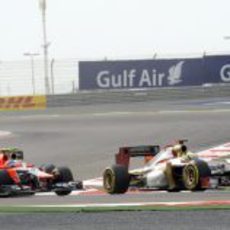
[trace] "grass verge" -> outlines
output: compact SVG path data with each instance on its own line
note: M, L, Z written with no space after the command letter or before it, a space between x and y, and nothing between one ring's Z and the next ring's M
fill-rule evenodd
M65 213L76 212L74 213L81 212L103 212L124 211L191 211L212 210L230 210L230 205L211 205L207 206L155 206L127 206L105 207L67 207L57 206L53 207L46 206L48 207L41 206L43 207L33 206L0 206L0 213Z

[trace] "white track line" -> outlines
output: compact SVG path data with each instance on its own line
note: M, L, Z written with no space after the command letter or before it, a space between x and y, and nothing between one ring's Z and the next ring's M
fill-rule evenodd
M8 137L12 135L12 132L8 131L0 131L0 138L4 138Z
M199 201L179 202L173 202L175 201L167 202L147 202L121 203L96 203L74 204L66 205L68 204L60 205L26 205L22 207L25 207L51 207L60 207L66 208L70 207L81 208L96 208L119 207L127 207L127 206L131 207L156 206L174 207L193 206L220 205L230 205L230 200L225 200L227 201Z

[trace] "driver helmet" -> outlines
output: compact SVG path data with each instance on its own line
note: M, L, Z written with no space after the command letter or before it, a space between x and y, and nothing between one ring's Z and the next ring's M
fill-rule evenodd
M175 145L174 145L172 149L172 152L175 157L180 157L182 154L182 146L179 144Z

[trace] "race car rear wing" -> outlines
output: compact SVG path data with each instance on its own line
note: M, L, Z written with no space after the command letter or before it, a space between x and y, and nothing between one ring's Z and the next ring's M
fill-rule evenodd
M115 158L116 164L125 165L123 166L129 167L130 159L132 157L145 157L145 160L148 161L154 157L159 151L160 153L160 146L158 145L143 145L143 146L125 147L123 147L119 148L119 152L115 155Z

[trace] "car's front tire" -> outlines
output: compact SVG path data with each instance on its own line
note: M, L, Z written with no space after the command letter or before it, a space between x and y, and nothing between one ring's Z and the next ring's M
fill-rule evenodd
M208 178L211 174L210 168L208 166L206 162L199 160L190 163L183 168L183 173L182 175L184 186L187 190L196 191L201 190L205 190L204 186L203 188L201 183L203 178Z
M73 177L73 175L71 171L68 167L57 167L55 172L57 177L55 181L55 183L66 183L70 182L74 180ZM63 188L55 190L55 193L59 196L64 196L69 195L72 191L72 189L70 188Z

